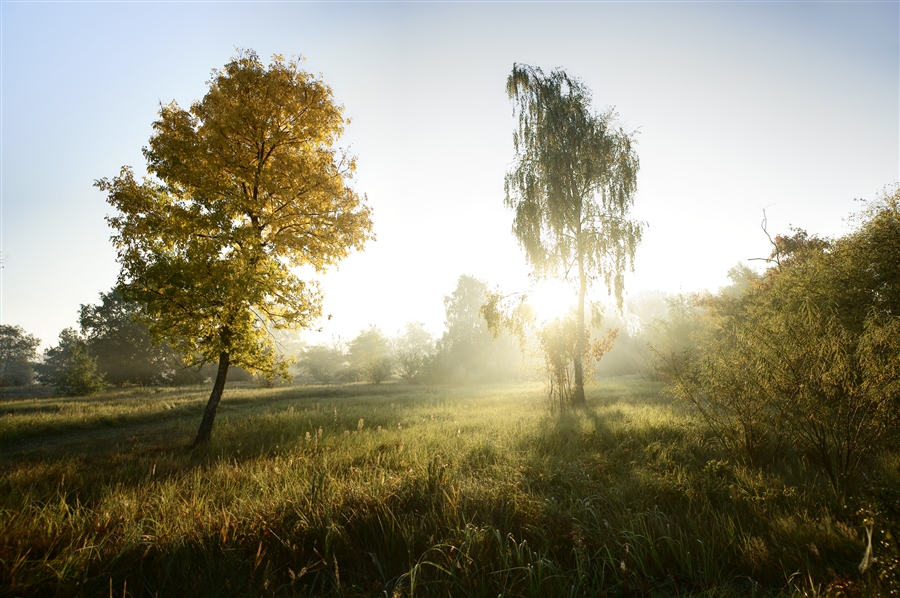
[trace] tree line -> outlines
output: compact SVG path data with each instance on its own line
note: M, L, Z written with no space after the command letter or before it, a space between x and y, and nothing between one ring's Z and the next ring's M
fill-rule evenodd
M495 341L479 311L489 284L472 276L461 275L452 294L444 297L446 331L437 339L418 322L410 322L392 338L374 324L347 342L338 338L326 343L308 344L289 334L280 335L276 344L280 360L290 365L287 379L302 383L325 384L364 382L378 384L392 378L411 383L477 382L509 380L520 376L521 358L517 347L509 337ZM61 332L57 343L38 355L40 340L17 326L3 325L0 329L0 385L5 386L26 386L35 382L54 386L62 395L81 396L95 394L110 386L179 386L205 383L216 375L218 363L205 363L198 357L187 360L169 343L155 340L139 314L142 304L127 300L117 288L100 294L98 304L81 305L77 328L67 328ZM232 381L254 381L268 385L272 380L235 367L231 375Z
M298 355L296 371L300 380L322 384L342 383L360 381L377 384L394 377L411 384L507 381L523 377L522 359L518 346L508 334L495 340L480 312L488 289L487 282L468 275L461 275L452 294L444 296L445 316L445 332L437 339L419 322L410 322L392 338L384 334L375 324L347 342L338 338L307 347Z
M63 395L80 396L95 394L110 386L140 385L169 385L178 386L202 382L209 375L208 368L185 366L184 359L169 343L153 341L147 327L137 317L140 305L125 300L118 289L100 294L100 303L79 306L78 329L67 328L60 332L57 344L48 348L39 356L36 351L41 341L18 326L2 325L0 366L3 386L21 386L36 382L56 387Z

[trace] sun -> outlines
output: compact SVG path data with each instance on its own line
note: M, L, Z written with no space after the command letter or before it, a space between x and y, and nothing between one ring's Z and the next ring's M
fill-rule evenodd
M567 315L576 306L577 296L571 284L556 280L542 280L533 286L527 301L534 309L536 318L539 323L552 321L553 319Z

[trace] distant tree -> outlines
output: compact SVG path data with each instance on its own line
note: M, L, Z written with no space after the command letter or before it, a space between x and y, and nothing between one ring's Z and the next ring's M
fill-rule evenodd
M379 328L374 325L362 332L349 343L349 360L351 365L357 373L359 378L373 384L379 384L389 378L393 373L394 364L390 352L390 346L388 340Z
M667 303L668 295L656 290L633 293L624 299L622 311L610 310L604 314L604 319L601 327L619 329L615 345L608 355L604 355L602 362L598 363L595 370L595 376L602 377L627 375L656 376L654 356L648 345L656 339L654 335L658 323L664 321L668 312Z
M619 126L612 109L600 114L592 113L590 92L581 81L558 69L546 76L539 68L515 64L507 82L507 91L518 113L518 127L513 137L516 156L513 169L505 176L506 205L515 212L513 230L537 276L567 278L573 270L578 289L577 324L580 329L585 326L585 296L589 286L600 278L621 307L625 270L633 265L634 254L642 234L642 224L627 217L634 198L639 161L634 148L634 137ZM574 361L574 404L584 403L584 376L583 361L586 352L585 335L578 334Z
M67 363L58 371L58 377L56 385L58 391L69 396L87 396L101 393L107 385L102 375L98 372L96 359L89 354L85 346L81 345L72 346Z
M60 393L69 396L86 396L100 393L106 388L106 382L97 369L97 361L87 350L85 341L73 328L66 328L60 333L59 344L46 350L42 362L36 366L39 380L44 384L54 385Z
M166 342L154 342L145 323L139 320L140 303L125 300L121 292L115 288L107 293L100 293L100 304L81 305L79 323L89 352L97 361L98 369L109 383L119 385L131 383L144 385L167 383L173 381L178 371L184 368L183 360Z
M702 302L704 298L699 295L677 294L665 297L666 314L654 320L649 327L648 336L648 344L654 357L654 363L657 373L665 377L663 370L669 369L671 363L683 360L687 354L695 350L698 343L705 332L708 324Z
M302 338L298 331L290 330L279 330L273 332L273 340L280 354L288 356L295 361L299 358L308 347L308 343Z
M80 344L83 345L84 341L75 328L66 328L60 332L58 345L49 347L45 350L41 360L35 366L36 376L39 382L43 384L55 385L58 380L58 371L64 367L67 362L72 347Z
M667 305L668 294L658 290L652 290L648 291L641 291L631 294L625 302L626 310L634 320L634 323L629 325L630 328L635 328L639 331L643 331L651 327L653 322L659 319L664 318L668 310Z
M172 370L170 377L166 379L166 384L176 387L192 385L201 385L214 378L216 374L217 370L216 364L199 362L189 366L185 364L182 357L182 364Z
M218 364L217 376L194 443L208 442L230 364L272 376L288 374L274 347L269 330L307 327L321 315L321 294L316 284L302 281L293 269L306 264L320 273L372 238L370 212L363 199L349 187L355 168L355 158L334 147L345 121L328 85L301 69L299 60L287 61L276 55L267 69L253 51L243 51L212 75L206 95L186 110L174 103L162 107L145 155L152 178L138 183L127 166L115 179L96 182L118 213L108 218L121 267L119 286L126 298L141 303L140 316L155 338L169 340L179 353Z
M509 379L517 374L520 355L516 341L508 334L500 334L495 338L481 310L489 295L487 282L469 275L461 275L453 292L444 297L445 313L445 331L438 345L436 360L442 376L451 380L477 381Z
M424 327L422 322L409 322L402 333L397 336L393 343L393 354L398 375L409 383L416 383L420 381L430 360L433 358L435 346L433 337Z
M34 376L33 365L37 358L37 348L40 344L40 340L34 336L25 332L21 326L0 325L0 386L18 386L31 384Z
M444 298L445 314L445 332L441 340L441 351L443 359L451 377L460 377L464 379L477 378L482 371L488 355L493 338L485 320L480 313L481 307L485 300L488 287L486 282L469 275L461 275L453 292Z
M298 365L305 376L319 384L331 384L345 381L349 376L349 369L345 343L338 338L329 343L322 343L306 347L300 355Z

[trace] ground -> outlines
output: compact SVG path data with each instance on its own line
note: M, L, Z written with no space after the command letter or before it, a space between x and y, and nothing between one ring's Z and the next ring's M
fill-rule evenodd
M586 408L551 413L541 385L442 387L402 385L227 389L209 447L189 449L209 389L124 389L94 399L6 396L0 400L0 595L114 595L429 596L614 596L877 595L891 586L879 581L877 567L862 575L857 568L865 550L865 506L858 497L834 497L825 481L801 463L753 470L729 458L708 438L696 416L661 393L662 385L637 379L615 379L590 388Z

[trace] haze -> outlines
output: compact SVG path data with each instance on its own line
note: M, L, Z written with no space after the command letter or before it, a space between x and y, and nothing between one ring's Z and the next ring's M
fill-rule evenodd
M50 346L64 327L75 325L78 307L113 287L118 270L104 217L111 210L92 181L116 175L123 163L143 172L141 149L147 143L159 103L174 100L186 107L203 95L210 70L224 65L237 48L253 48L266 60L274 53L306 56L306 69L322 75L352 120L341 143L358 156L357 190L369 196L378 240L322 278L330 320L308 339L320 343L336 334L349 338L371 323L394 335L407 321L422 321L435 334L443 327L445 297L463 273L515 291L528 286L527 265L510 231L512 216L503 206L503 179L512 158L513 115L503 87L514 62L564 68L593 90L595 109L614 105L627 129L638 130L640 170L634 216L649 224L627 292L717 290L732 265L769 254L768 240L758 227L765 208L771 232L784 232L791 224L825 236L845 232L843 218L855 210L854 198L870 198L900 177L900 14L898 3L217 3L2 3L2 278L0 322L21 326Z

